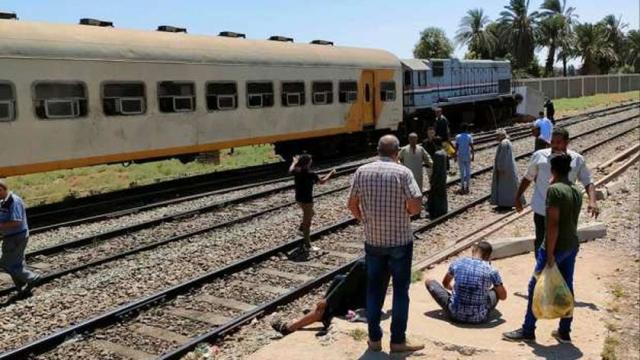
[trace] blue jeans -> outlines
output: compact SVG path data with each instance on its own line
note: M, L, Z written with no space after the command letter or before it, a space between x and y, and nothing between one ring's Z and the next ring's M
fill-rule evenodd
M576 258L578 253L578 248L568 251L556 252L555 258L559 270L566 282L573 295L573 278L575 267ZM530 335L534 334L537 320L532 311L532 305L533 293L536 283L536 278L532 277L529 283L527 311L525 317L524 323L522 327L525 334ZM547 255L545 248L540 248L537 252L536 264L534 272L538 274L546 267ZM573 317L560 319L558 331L562 333L570 333Z
M413 243L401 246L386 248L365 245L367 276L367 317L369 338L372 342L381 340L383 333L380 325L381 313L389 283L390 276L393 280L393 297L391 331L391 343L400 344L405 342L409 307L409 290L411 278L411 268L413 248Z
M470 160L466 160L458 159L459 170L459 174L461 185L462 188L466 189L469 187L471 175L471 162Z

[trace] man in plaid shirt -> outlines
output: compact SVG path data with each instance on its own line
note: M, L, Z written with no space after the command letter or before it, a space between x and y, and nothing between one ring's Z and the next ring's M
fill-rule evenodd
M422 208L422 194L410 170L398 163L399 141L394 135L386 135L379 140L378 147L379 159L372 163L361 166L355 173L350 193L348 206L352 213L364 225L367 278L367 314L369 337L368 345L371 351L381 351L382 330L380 326L381 312L390 278L393 277L393 305L391 329L391 352L399 352L416 351L422 349L424 345L414 345L407 342L405 334L407 326L413 245L413 235L410 224L410 216L419 214Z
M428 291L449 317L456 322L478 324L486 321L491 310L496 307L498 300L505 300L507 296L501 277L498 271L490 265L489 261L492 251L492 245L483 241L474 245L471 257L463 257L452 263L441 284L434 280L428 278L425 283Z

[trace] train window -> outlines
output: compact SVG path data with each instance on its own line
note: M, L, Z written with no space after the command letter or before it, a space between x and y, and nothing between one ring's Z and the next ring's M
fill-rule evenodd
M339 84L339 103L354 103L357 101L358 93L358 86L356 81L341 81Z
M4 82L0 82L0 122L14 121L15 117L15 95L12 84Z
M432 66L433 76L436 77L440 77L444 76L444 63L441 61L434 61L432 62Z
M121 83L107 83L102 85L102 100L104 113L108 116L118 116L137 115L144 114L146 110L146 104L145 87L144 83L138 82L125 82Z
M250 108L256 108L269 107L273 106L274 102L274 97L273 82L247 82L247 106Z
M301 106L305 104L305 86L304 82L282 82L282 105L289 107L297 106Z
M425 71L419 71L418 74L418 85L421 86L426 86L427 84L427 72Z
M231 110L237 108L237 84L234 82L216 82L206 84L206 90L207 106L208 110Z
M321 81L323 82L312 82L312 98L313 104L320 105L329 104L333 103L333 82Z
M87 102L86 88L84 84L79 82L37 82L34 87L34 102L36 114L40 119L56 119L77 118L86 116L88 111Z
M412 83L412 71L405 71L404 74L404 84L406 87L410 87Z
M395 82L381 82L380 85L380 97L381 101L388 102L392 102L396 100L396 95Z
M163 81L158 84L158 98L160 111L166 113L189 112L193 112L196 106L195 87L192 82Z

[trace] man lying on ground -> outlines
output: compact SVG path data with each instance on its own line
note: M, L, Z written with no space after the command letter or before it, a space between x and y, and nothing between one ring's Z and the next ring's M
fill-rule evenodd
M452 263L441 284L434 280L428 278L425 283L427 289L431 295L442 308L450 319L455 322L468 323L482 323L487 321L490 313L496 306L499 300L505 300L507 296L500 274L489 262L492 251L492 245L482 240L473 246L472 257L461 258Z
M322 322L325 329L328 328L333 317L346 315L351 310L363 309L366 305L366 296L367 274L364 260L359 260L346 275L338 275L336 276L323 299L317 303L315 309L302 317L291 322L287 322L281 319L275 319L271 324L274 330L278 331L283 335L287 335L316 322Z

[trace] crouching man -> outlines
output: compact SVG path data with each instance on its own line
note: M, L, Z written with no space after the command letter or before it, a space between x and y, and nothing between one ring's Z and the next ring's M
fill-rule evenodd
M425 283L428 291L453 322L468 323L476 324L486 322L490 313L496 306L499 300L507 299L507 293L499 273L489 262L492 251L492 244L482 241L474 245L472 252L472 257L461 258L452 263L441 284L434 280L428 278Z

